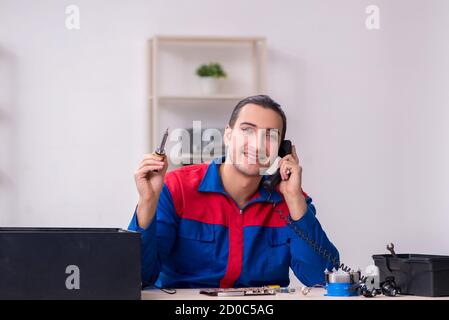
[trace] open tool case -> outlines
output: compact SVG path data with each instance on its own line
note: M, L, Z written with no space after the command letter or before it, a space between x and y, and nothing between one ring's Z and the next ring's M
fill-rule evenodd
M380 269L380 281L384 281L388 277L394 277L396 283L399 288L401 294L436 297L441 296L449 296L449 256L428 255L418 254L386 254L382 255L374 255L372 256L376 266Z

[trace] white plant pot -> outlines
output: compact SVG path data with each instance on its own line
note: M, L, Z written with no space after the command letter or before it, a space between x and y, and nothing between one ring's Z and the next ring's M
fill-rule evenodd
M214 77L200 77L201 94L206 95L211 95L215 94L219 92L219 79Z

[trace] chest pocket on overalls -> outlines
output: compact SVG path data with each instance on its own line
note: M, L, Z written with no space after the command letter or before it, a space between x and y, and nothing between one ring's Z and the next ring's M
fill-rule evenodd
M287 272L290 264L290 239L288 233L283 226L282 228L270 228L267 232L267 237L269 248L270 255L269 260L269 267L271 272L278 273L283 273Z
M193 274L198 273L202 273L213 270L215 258L215 249L216 245L215 240L214 225L201 223L197 221L185 219L181 219L178 228L178 235L175 248L176 259L177 261L176 266L179 272Z

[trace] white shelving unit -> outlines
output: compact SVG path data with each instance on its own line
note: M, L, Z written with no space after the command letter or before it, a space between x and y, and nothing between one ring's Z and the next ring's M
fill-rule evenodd
M150 82L148 98L149 103L150 125L150 150L154 150L158 144L162 133L159 124L159 115L161 107L166 103L175 102L177 105L184 102L188 103L194 101L207 101L211 103L221 101L238 101L250 95L266 92L266 66L267 56L266 39L263 37L222 37L200 36L166 36L158 35L149 40L150 60ZM168 44L172 45L205 46L224 45L230 47L241 44L249 46L251 53L251 78L252 80L251 89L244 93L232 94L227 93L210 95L199 95L195 93L189 94L163 94L160 89L159 77L164 71L160 64L161 47ZM209 112L214 108L208 107Z

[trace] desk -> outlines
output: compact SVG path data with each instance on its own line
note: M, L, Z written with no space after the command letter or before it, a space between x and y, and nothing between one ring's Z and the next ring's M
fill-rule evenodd
M177 289L176 294L169 294L157 289L149 289L142 291L142 300L217 300L221 301L226 300L449 300L449 297L424 297L399 295L395 297L388 297L381 295L371 298L366 298L362 296L348 297L331 297L325 296L325 288L313 288L307 295L303 295L300 291L300 288L294 288L297 290L293 293L278 293L275 295L251 296L216 297L208 296L203 294L199 294L199 289Z

